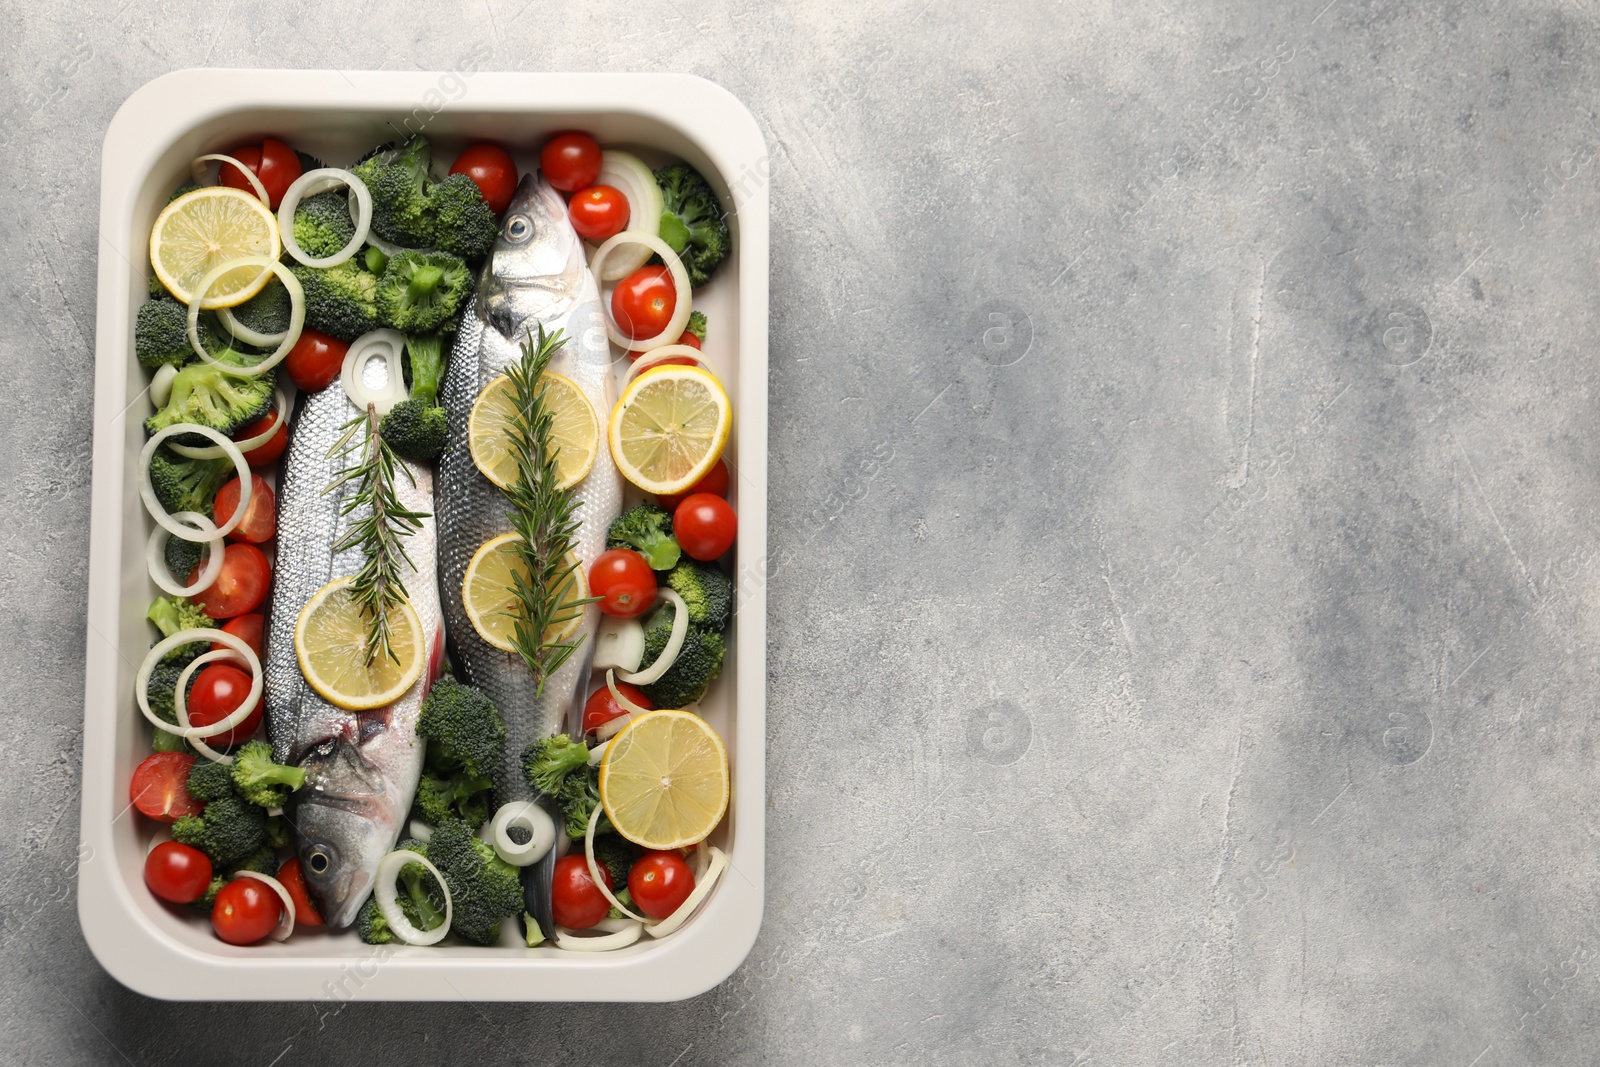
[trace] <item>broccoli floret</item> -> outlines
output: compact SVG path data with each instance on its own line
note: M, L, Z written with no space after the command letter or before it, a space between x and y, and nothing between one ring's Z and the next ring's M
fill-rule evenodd
M412 814L433 826L448 819L455 818L466 822L476 830L486 821L489 813L487 791L492 788L492 779L459 772L444 777L425 772L420 779L413 801Z
M232 309L234 319L242 325L263 334L272 334L285 331L289 328L292 308L288 292L275 277L260 293L246 302ZM218 331L226 334L226 329L219 322Z
M583 742L561 733L552 737L533 742L522 753L522 767L528 782L537 791L548 796L557 796L567 775L588 763L588 748Z
M381 145L351 169L367 185L373 201L372 231L383 239L408 248L435 248L473 261L488 253L498 232L497 218L473 180L465 175L453 175L436 182L430 178L431 149L425 138L415 137L400 147Z
M350 342L378 326L376 303L377 277L363 269L352 259L337 266L323 269L301 266L293 268L294 275L300 281L304 294L305 312L304 327Z
M713 564L684 557L666 577L666 584L684 599L691 623L708 630L720 631L726 626L732 611L733 589L732 580Z
M416 336L406 335L406 349L411 370L411 395L393 407L381 422L381 435L394 451L402 457L425 462L437 459L443 453L448 431L447 411L437 402L437 389L443 366L443 340L438 333Z
M147 288L148 296L153 300L174 300L173 296L153 271L147 278Z
M350 214L348 193L342 187L301 200L296 207L293 223L294 240L308 257L318 259L332 256L340 251L349 243L355 232L355 225Z
M578 839L585 837L590 817L600 803L598 787L598 768L586 765L566 777L561 784L558 800L563 815L565 832L569 838ZM615 829L602 811L596 826L596 835L613 833Z
M221 367L207 363L197 363L180 368L172 383L170 397L166 405L145 420L146 433L153 434L178 423L193 423L213 429L225 436L231 437L246 425L266 414L272 403L273 377L270 373L247 377L229 373ZM176 439L180 444L206 446L214 443L199 434L179 434ZM237 353L226 352L216 357L226 362L239 360Z
M726 257L731 245L731 238L725 215L714 193L702 175L689 165L679 163L661 168L653 173L663 195L663 210L658 234L679 256L689 276L691 286L697 288L706 283L715 269Z
M160 661L153 667L146 687L147 701L152 711L165 722L176 724L176 715L174 702L177 682L187 662L172 662ZM191 694L198 675L191 677L186 695ZM205 648L196 644L196 648L203 652Z
M214 875L202 896L191 902L191 906L202 911L209 912L213 906L217 895L231 878L219 873Z
M201 849L216 864L226 864L256 851L266 842L266 817L263 809L230 794L208 802L200 815L181 818L172 824L171 830L174 840Z
M697 310L692 310L685 331L696 337L699 341L704 342L707 331L707 320L704 314Z
M277 764L273 761L271 744L260 740L253 740L244 744L235 756L232 768L232 785L246 801L264 808L282 808L292 792L304 785L305 773L302 768Z
M246 870L275 876L278 868L277 856L274 847L269 844L264 845L233 865L231 869L234 873Z
M433 215L433 245L441 251L452 253L467 260L479 260L491 250L498 233L499 225L497 215L484 199L476 181L464 174L453 174L427 188L427 199Z
M187 744L184 738L165 730L156 728L153 733L151 752L178 752L187 751Z
M616 834L597 838L594 844L595 862L605 868L610 877L610 886L620 895L626 892L628 874L636 860L638 853L636 847L630 842Z
M150 459L149 474L158 500L169 513L187 511L210 515L215 494L235 471L234 463L226 457L210 460L181 457L162 446L157 449Z
M681 550L673 535L672 515L664 509L654 504L642 503L630 509L612 522L607 533L606 548L628 547L637 550L653 569L659 571L671 570L680 560Z
M168 202L169 204L181 197L195 191L203 187L193 182L185 182L179 186L170 194Z
M218 622L205 614L201 608L185 597L156 597L147 611L147 619L155 625L165 639L184 630L214 628L218 627ZM207 650L207 646L197 641L171 650L162 657L162 661L185 664Z
M170 299L150 299L140 306L136 319L134 337L135 356L140 366L152 370L164 365L180 367L198 358L189 341L187 330L187 306ZM202 331L202 342L207 338Z
M505 731L500 712L480 689L461 683L449 675L435 682L419 713L417 733L428 741L426 763L429 770L442 775L460 771L475 777L489 777L498 764L504 749Z
M454 331L458 314L471 294L473 283L471 273L462 258L446 252L426 252L405 250L389 258L376 289L376 306L380 322L409 335Z
M190 771L187 780L187 790L194 799L208 803L233 795L234 791L232 773L232 769L228 764L202 759L195 762Z
M427 856L443 876L451 894L453 917L451 931L469 941L483 945L493 944L497 939L500 921L523 910L523 895L518 869L498 857L490 845L478 839L469 824L450 818L437 826L427 845Z
M172 578L187 584L188 577L204 560L208 553L207 545L203 542L191 541L175 536L169 536L163 550L163 558Z
M398 904L403 915L419 930L433 929L443 921L443 900L431 873L419 864L406 864L398 873L396 883ZM375 897L369 897L359 914L356 925L358 936L367 944L386 944L398 940L378 906ZM395 848L413 851L425 857L428 853L428 846L416 840L407 840L399 843Z
M641 687L658 708L682 709L699 700L720 673L726 648L722 634L715 630L708 630L691 622L678 658L659 680ZM642 662L652 663L665 647L671 631L673 607L662 604L645 619L645 651Z

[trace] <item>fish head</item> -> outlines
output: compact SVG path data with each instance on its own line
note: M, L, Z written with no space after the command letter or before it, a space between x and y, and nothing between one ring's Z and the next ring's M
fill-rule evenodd
M498 237L483 271L476 296L478 316L508 339L519 342L532 320L550 315L576 298L586 274L582 244L571 224L563 198L535 171L522 178L508 207Z
M319 914L332 929L351 925L373 886L379 863L392 846L397 828L392 798L386 798L387 784L379 770L366 763L356 745L345 739L333 739L318 747L300 763L307 773L306 787L297 793L291 817L298 836L298 855L305 883Z

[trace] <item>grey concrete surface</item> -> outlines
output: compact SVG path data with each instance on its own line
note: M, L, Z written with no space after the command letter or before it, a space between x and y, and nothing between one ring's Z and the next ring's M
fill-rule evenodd
M1592 1064L1600 1057L1597 730L1596 341L1600 41L1594 6L1577 2L1171 4L1160 0L1062 5L635 3L587 7L486 0L411 13L378 4L6 3L0 66L1 291L0 668L7 680L3 723L0 1061L31 1064L852 1063L1490 1066ZM656 1006L354 1005L330 1015L304 1005L169 1006L129 993L100 971L78 934L70 872L76 837L99 138L119 102L150 77L191 64L441 68L481 40L493 46L485 69L680 69L720 80L752 107L773 147L772 379L769 901L760 943L729 983L688 1003Z

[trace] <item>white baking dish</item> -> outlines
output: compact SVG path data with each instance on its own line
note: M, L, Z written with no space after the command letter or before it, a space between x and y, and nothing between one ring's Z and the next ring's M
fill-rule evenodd
M736 98L712 83L684 75L487 73L474 71L470 55L454 73L188 70L161 77L136 91L113 118L102 158L95 419L79 890L79 918L92 952L115 978L141 993L166 999L642 1001L684 999L720 983L745 959L758 932L764 893L764 739L768 249L767 153L756 122ZM145 573L144 548L150 525L135 488L135 464L150 406L131 348L131 318L147 292L147 233L192 158L267 132L338 164L401 131L426 133L446 160L468 139L489 138L507 145L525 168L545 134L566 126L591 130L602 143L635 145L682 158L702 170L731 211L735 253L695 301L714 326L707 356L735 399L735 439L728 456L737 473L731 497L738 511L739 598L728 666L703 709L728 742L733 772L733 808L715 838L733 865L698 916L671 938L610 953L568 953L553 948L367 947L352 934L298 933L289 941L236 949L216 939L204 917L157 901L142 883L142 863L153 827L128 808L129 775L148 749L149 734L132 701L133 674L152 640L143 612L156 590Z

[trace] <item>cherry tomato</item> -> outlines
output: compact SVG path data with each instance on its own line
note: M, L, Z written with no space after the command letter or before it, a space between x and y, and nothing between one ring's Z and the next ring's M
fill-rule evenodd
M263 657L263 641L265 618L262 614L250 613L231 619L220 628L224 631L239 638L249 645L259 659ZM218 642L212 642L211 650L227 650L232 651L231 647Z
M663 851L647 851L631 868L628 878L629 893L640 912L652 919L666 919L678 909L694 889L695 881L688 864L676 853Z
M594 731L606 723L629 712L617 702L606 686L602 685L586 701L582 721L582 732L587 733ZM655 710L654 702L639 688L629 683L618 681L616 685L619 692L625 697L646 710Z
M557 860L553 877L552 894L552 911L555 924L574 930L581 930L591 928L607 915L611 906L590 876L585 856L581 853L571 853ZM609 873L603 865L599 865L600 874L606 881L607 889L611 888Z
M729 467L724 459L719 459L714 466L685 492L677 494L659 494L657 498L660 506L665 510L674 511L688 496L698 493L707 493L726 498L730 480Z
M569 215L575 230L581 237L593 241L604 241L626 229L631 210L624 194L614 187L606 185L592 185L574 194L568 205Z
M241 877L229 882L219 891L212 910L212 924L219 938L228 943L242 946L256 943L269 935L277 926L283 910L282 902L273 889L256 878Z
M268 195L270 208L276 211L288 186L302 174L302 168L298 157L289 146L273 138L265 138L260 145L243 146L227 153L246 165L260 180ZM249 182L234 166L225 163L220 166L219 179L221 184L255 194Z
M676 292L668 268L663 265L641 267L620 282L612 293L611 302L612 313L619 330L631 339L652 338L663 332L672 319L676 304Z
M697 350L701 350L703 346L701 339L688 329L682 335L676 343L689 346Z
M658 591L654 571L638 552L627 548L605 550L594 562L589 573L589 584L592 595L602 597L598 607L605 614L620 618L637 618L653 606Z
M195 761L194 755L184 752L159 752L146 757L133 772L130 783L130 800L140 813L163 823L171 823L182 817L198 815L204 806L187 792L187 777Z
M251 674L228 663L217 663L204 667L196 677L193 689L188 696L186 707L191 725L208 726L219 722L235 711L248 695L251 684ZM263 702L261 697L244 720L226 733L203 739L212 748L224 748L243 743L253 735L261 723Z
M317 393L339 379L343 361L349 347L347 343L317 331L304 329L296 343L285 358L284 365L297 388L303 392Z
M504 212L513 196L518 180L516 166L511 156L496 144L478 143L470 146L457 157L449 170L450 174L466 174L477 184L486 202L496 214Z
M286 418L272 436L263 444L250 451L244 453L245 460L251 467L264 467L277 461L285 450L288 442L288 424ZM267 414L249 424L235 435L235 441L245 440L266 432L276 419L275 411L269 410Z
M677 507L674 514L674 534L685 554L702 561L715 560L728 551L734 542L737 530L737 522L734 510L724 499L709 492L698 492L687 496Z
M276 512L275 495L266 481L258 475L252 474L251 498L243 520L229 535L230 539L254 544L263 543L274 538L276 531ZM236 477L222 486L213 502L213 520L219 527L230 520L238 506L241 489L241 481Z
M206 855L198 849L172 841L157 844L147 855L144 868L144 880L154 895L170 902L182 904L191 902L202 896L208 887L213 873L212 863Z
M213 584L191 598L212 619L227 619L255 611L264 600L271 580L271 565L262 550L252 544L234 542L227 545L221 570ZM196 584L203 565L197 565L188 578L188 584Z
M581 132L567 131L554 135L540 150L540 168L552 187L563 192L573 192L594 184L601 169L601 148L592 136Z
M311 900L303 875L298 857L292 857L280 867L276 876L286 889L294 905L294 918L297 926L314 927L324 926L324 922Z

